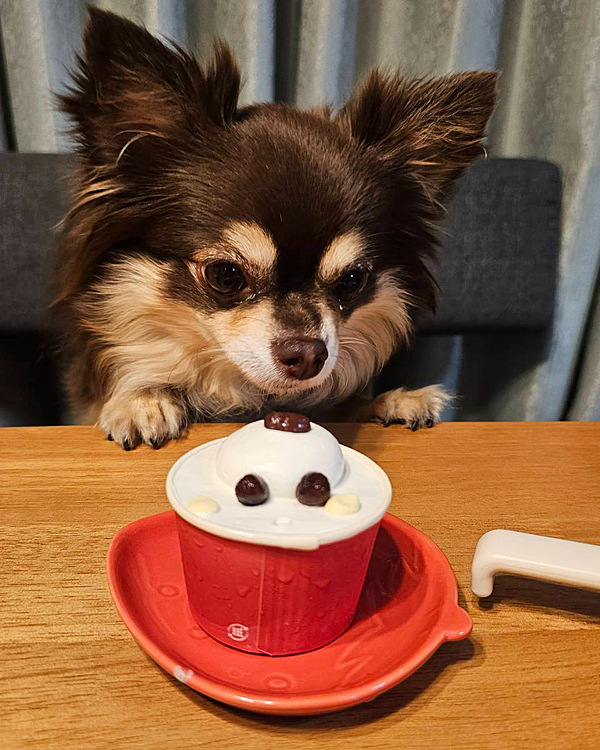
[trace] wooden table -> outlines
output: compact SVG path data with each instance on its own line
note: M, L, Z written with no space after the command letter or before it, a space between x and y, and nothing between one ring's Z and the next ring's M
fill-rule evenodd
M469 591L470 565L477 538L495 526L600 544L600 423L478 424L461 423L415 433L399 428L348 425L332 427L340 440L370 455L389 473L395 491L392 511L428 534L445 552L457 574L461 602L475 621L470 640L445 645L413 677L372 702L337 714L297 718L266 717L234 710L193 692L151 662L132 639L112 605L105 577L105 556L111 538L125 523L168 509L163 487L166 471L178 456L199 443L228 434L233 425L196 426L187 439L156 452L146 448L123 453L91 427L0 429L0 678L0 748L60 748L243 748L243 750L335 748L600 748L600 594L508 577L498 579L493 597L479 603Z

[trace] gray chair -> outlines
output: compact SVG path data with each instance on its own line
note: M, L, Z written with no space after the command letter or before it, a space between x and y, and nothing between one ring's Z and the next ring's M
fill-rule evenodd
M443 245L436 274L441 292L438 315L422 320L419 335L539 331L548 327L552 320L560 243L561 178L557 166L544 161L516 159L488 159L473 164L461 180L450 203L444 229ZM55 226L65 210L68 172L74 157L62 154L4 154L0 154L0 424L54 424L68 419L60 394L54 356L48 336L47 304ZM379 383L401 385L392 364Z

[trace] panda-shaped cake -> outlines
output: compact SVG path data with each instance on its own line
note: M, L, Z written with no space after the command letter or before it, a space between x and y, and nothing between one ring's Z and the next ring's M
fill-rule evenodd
M382 469L363 454L341 445L330 432L299 414L274 412L233 432L229 437L201 445L178 459L167 476L167 495L175 512L189 604L195 620L210 636L237 649L272 655L290 654L315 649L336 638L352 621L381 520L391 501L391 484Z

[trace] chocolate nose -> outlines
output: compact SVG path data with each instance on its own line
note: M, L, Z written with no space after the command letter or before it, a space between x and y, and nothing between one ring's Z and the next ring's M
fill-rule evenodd
M276 360L280 365L286 375L299 380L305 380L315 377L321 370L328 356L328 352L324 342L320 339L308 338L297 338L273 342L273 354Z

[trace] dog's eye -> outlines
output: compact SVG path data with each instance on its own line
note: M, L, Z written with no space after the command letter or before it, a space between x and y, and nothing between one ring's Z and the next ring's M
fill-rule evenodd
M347 299L359 293L364 287L368 277L368 272L364 269L358 268L354 268L345 272L339 279L336 285L336 293L339 299Z
M235 263L227 261L215 261L204 266L204 275L207 282L214 291L224 295L233 295L239 293L247 284L245 275L241 268Z

